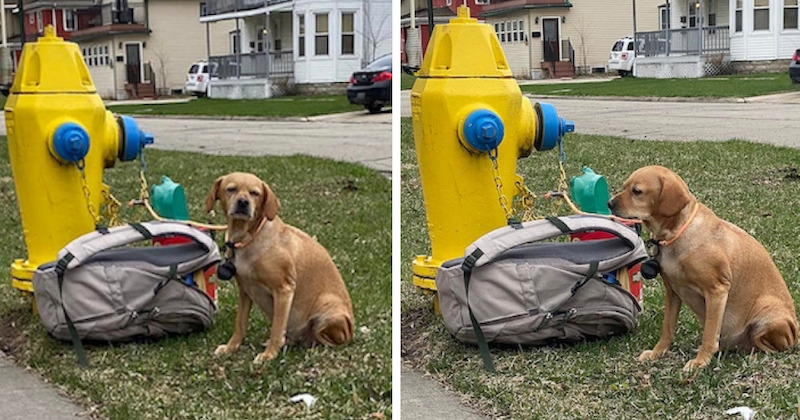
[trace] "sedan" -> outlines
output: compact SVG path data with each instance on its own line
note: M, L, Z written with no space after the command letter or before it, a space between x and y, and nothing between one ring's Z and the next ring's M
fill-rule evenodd
M380 111L383 106L391 105L392 87L392 55L388 54L377 59L371 63L364 69L355 72L351 75L347 89L347 97L349 102L353 104L362 105L371 113L376 113Z

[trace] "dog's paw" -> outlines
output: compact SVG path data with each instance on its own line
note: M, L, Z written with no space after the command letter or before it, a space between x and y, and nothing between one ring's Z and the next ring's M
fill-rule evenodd
M255 359L253 360L253 364L258 365L268 362L272 360L276 357L278 352L276 351L270 351L269 349L257 355Z
M217 347L214 352L215 356L219 356L233 353L233 352L237 351L239 346L233 346L226 344L224 344Z
M683 372L690 372L694 370L703 368L708 364L709 360L706 358L696 357L685 364L683 368Z
M638 361L643 362L655 360L663 356L664 352L663 351L651 350L646 350L641 353L638 358Z

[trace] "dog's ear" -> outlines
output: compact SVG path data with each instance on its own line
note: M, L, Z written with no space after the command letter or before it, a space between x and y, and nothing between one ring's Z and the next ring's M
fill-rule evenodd
M686 206L690 203L691 199L687 186L683 180L675 174L666 174L660 176L661 186L661 191L659 197L659 212L662 217L671 217L677 214Z
M215 203L218 199L218 195L221 184L225 176L220 176L215 182L212 187L205 199L205 206L206 212L210 212L213 208Z
M278 212L280 207L280 203L278 199L267 184L262 182L262 187L263 191L262 198L262 206L263 214L269 221L273 220L276 216Z

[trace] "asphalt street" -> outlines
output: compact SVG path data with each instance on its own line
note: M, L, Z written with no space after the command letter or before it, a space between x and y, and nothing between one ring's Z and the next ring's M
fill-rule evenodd
M782 146L800 147L800 91L786 94L726 101L700 102L624 99L587 99L552 97L530 97L532 102L548 102L554 105L560 115L575 122L576 133L616 136L644 140L663 140L682 141L703 140L720 141L739 139ZM409 91L402 91L401 116L410 118Z
M141 128L155 136L155 143L150 147L157 149L197 152L216 155L287 155L302 154L351 162L360 163L390 176L392 168L392 118L391 109L377 114L369 114L364 111L314 117L302 120L282 120L134 117ZM3 118L0 122L0 135L5 135L5 123Z

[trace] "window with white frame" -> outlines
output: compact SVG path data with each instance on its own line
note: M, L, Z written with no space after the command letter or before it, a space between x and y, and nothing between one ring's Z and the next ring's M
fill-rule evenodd
M515 20L513 21L508 21L496 23L494 24L494 28L501 43L517 43L525 41L525 37L524 20Z
M452 0L446 0L446 6L448 6L448 7L452 5Z
M688 27L693 28L697 27L698 23L697 14L699 3L695 2L689 3L688 16Z
M346 55L350 55L354 54L355 46L354 47L355 35L354 23L355 21L353 12L343 13L341 15L341 54Z
M73 31L77 29L77 15L75 9L63 9L63 27L65 31Z
M111 61L110 58L108 45L104 44L93 44L95 45L83 46L81 50L84 61L88 67L106 66L110 65Z
M770 4L770 0L754 0L753 23L753 31L764 30L770 30L769 24Z
M784 0L783 30L790 29L798 29L798 0Z
M743 32L743 0L736 0L735 13L735 32Z
M305 57L305 15L298 15L298 57Z
M475 0L475 4L478 5L488 5L490 4L490 0Z
M262 26L258 26L256 29L256 37L255 46L256 52L260 53L265 51L268 46L266 45L265 38L266 29Z
M200 17L206 16L208 14L207 11L207 5L205 2L201 2L199 5L199 13Z
M239 31L235 30L229 32L230 48L231 55L232 54L236 54L240 53L240 36Z
M321 13L319 14L315 14L315 32L314 36L315 42L315 55L329 55L329 34L328 13Z
M37 11L36 14L36 19L37 31L42 33L44 24L43 22L43 18L42 11Z
M669 28L669 21L668 12L666 6L660 6L659 9L659 27L661 30L665 30Z

